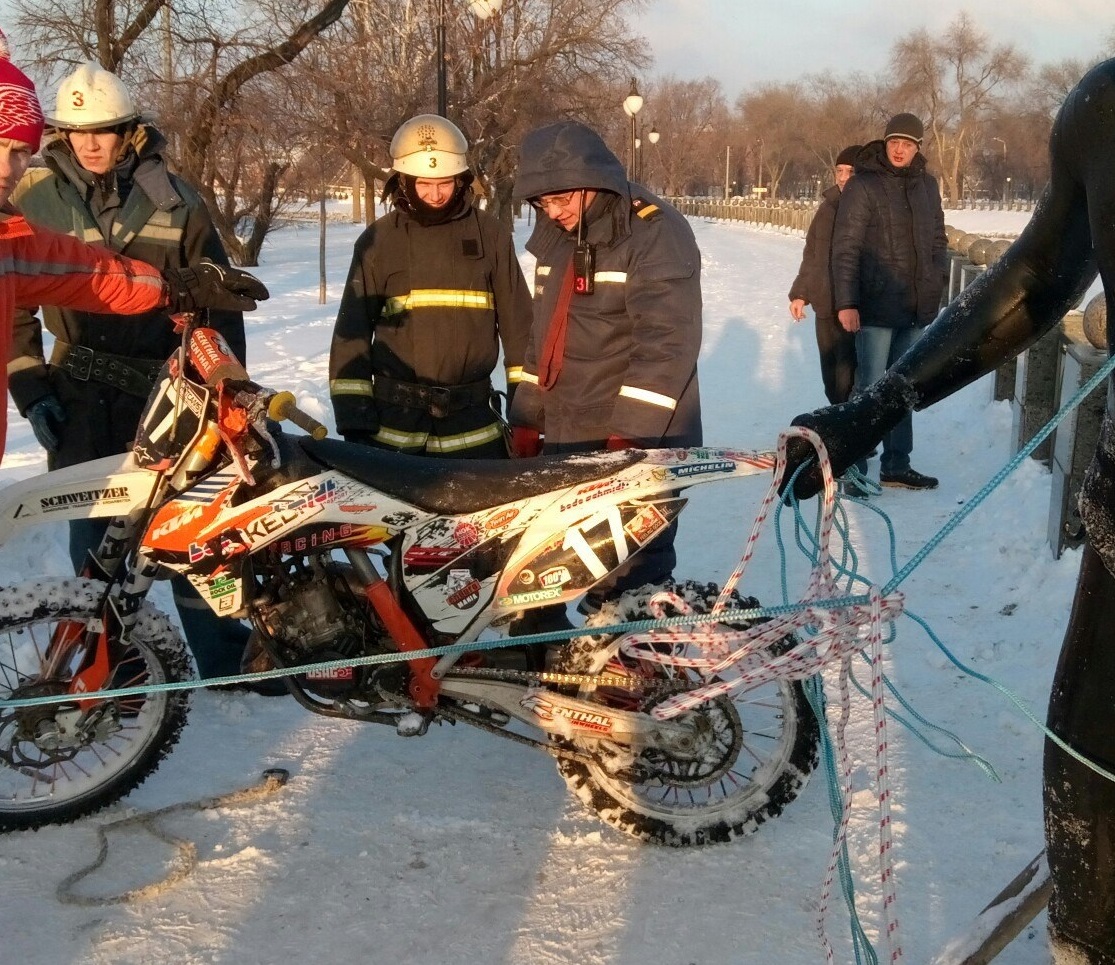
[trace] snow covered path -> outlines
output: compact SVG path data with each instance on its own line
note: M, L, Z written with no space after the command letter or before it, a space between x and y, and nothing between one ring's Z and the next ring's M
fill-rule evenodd
M813 928L832 833L825 783L820 773L784 815L737 844L685 852L646 847L602 826L569 795L549 758L462 727L438 727L421 739L403 740L384 728L313 718L285 699L198 692L183 741L156 775L122 804L73 826L0 837L0 907L5 961L52 965L139 965L145 963L267 965L283 960L404 965L813 965L824 960ZM890 728L901 930L906 961L924 964L1041 848L1040 735L1002 696L960 674L912 621L902 620L886 669L921 714L955 732L996 767L1003 783L991 783L973 766L944 760L895 725ZM1049 476L1028 463L906 581L908 607L928 621L959 658L1015 690L1042 716L1079 559L1075 551L1054 562L1045 541ZM706 336L700 372L709 443L770 448L794 414L823 403L811 323L791 324L784 298L800 258L801 238L699 221L693 223L703 250ZM259 272L275 295L249 322L249 368L260 382L294 390L307 410L331 422L325 382L332 321L357 227L329 227L329 304L317 305L317 228L290 227L272 237ZM1007 460L1011 413L980 383L915 419L914 465L943 479L936 493L886 492L875 501L896 525L900 566ZM183 882L134 903L74 905L56 899L58 884L96 857L96 827L116 817L225 793L255 782L268 766L289 769L289 785L251 806L175 814L162 822L168 831L197 843L200 864ZM696 488L682 523L678 575L722 581L732 569L765 489L765 480ZM870 707L857 697L852 728L856 789L851 848L863 922L874 939L879 922ZM143 831L110 835L108 861L76 889L84 895L109 896L162 878L173 851ZM0 549L8 583L33 573L66 571L61 532L45 531ZM852 507L861 570L882 584L890 575L885 531L870 509ZM28 427L15 415L0 484L41 470L41 460ZM774 540L767 538L742 590L772 603L782 595ZM1041 919L1003 955L1011 965L1036 965L1049 961ZM844 908L837 904L829 925L838 963L853 962ZM977 231L1017 230L1005 214L972 212ZM801 586L802 566L794 561L791 595Z

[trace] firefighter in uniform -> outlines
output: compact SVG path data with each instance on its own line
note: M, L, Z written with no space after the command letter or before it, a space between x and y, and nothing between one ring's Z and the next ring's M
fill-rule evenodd
M116 76L93 63L85 63L63 80L57 95L55 113L46 120L58 134L41 152L50 174L24 188L15 199L20 212L34 225L49 227L153 265L160 270L190 268L205 258L226 267L229 260L197 191L169 171L162 153L167 145L161 134L141 117L126 87ZM55 341L48 361L44 354L42 326L33 311L17 312L8 369L10 394L48 454L48 467L56 469L129 450L156 374L179 343L165 309L125 316L43 306L43 322ZM248 629L236 621L218 618L183 576L173 579L174 595L187 641L203 678L237 673ZM103 519L71 521L69 550L76 571L85 565L87 551L96 548L107 524ZM239 358L245 358L245 336L242 312L213 310L207 323L221 332Z
M330 358L330 389L338 430L346 439L404 453L464 458L507 458L503 427L495 411L491 378L502 345L509 396L516 390L531 322L531 302L508 229L473 203L466 139L456 126L438 115L419 115L402 124L389 146L394 170L383 191L394 207L359 237L335 325Z
M700 253L690 226L677 210L628 180L621 163L592 129L568 120L532 131L523 141L514 196L528 200L541 212L526 249L536 256L535 317L520 386L511 409L513 450L522 457L542 450L548 454L640 447L693 447L703 442L697 369L702 331ZM673 525L587 596L588 609L606 595L669 578L675 562Z

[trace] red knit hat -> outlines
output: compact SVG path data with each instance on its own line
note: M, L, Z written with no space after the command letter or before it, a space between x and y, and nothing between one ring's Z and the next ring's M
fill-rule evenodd
M8 138L21 141L31 145L33 151L38 151L44 128L44 118L34 85L29 78L10 61L10 53L6 38L0 30L0 138Z

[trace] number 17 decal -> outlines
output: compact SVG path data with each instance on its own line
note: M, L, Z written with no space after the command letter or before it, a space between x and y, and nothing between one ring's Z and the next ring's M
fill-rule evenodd
M613 506L586 519L576 526L567 530L561 549L571 549L583 563L594 579L599 580L608 573L610 568L603 563L587 538L592 531L605 524L610 532L610 541L614 548L617 558L616 567L628 558L628 547L619 507ZM603 545L606 542L598 537L598 541Z

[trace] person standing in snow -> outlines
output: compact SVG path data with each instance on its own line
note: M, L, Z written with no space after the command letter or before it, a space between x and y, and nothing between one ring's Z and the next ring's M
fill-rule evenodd
M162 269L188 269L205 259L226 269L229 260L196 189L170 172L163 153L167 143L154 126L142 119L126 86L115 75L92 62L81 65L59 84L54 114L46 120L58 133L41 152L50 173L19 193L16 204L30 223L72 235ZM17 313L8 371L11 396L48 455L48 466L53 470L129 450L157 374L180 341L163 306L126 318L122 312L54 306L45 301L41 324L33 309ZM183 575L170 581L184 633L202 678L237 674L249 629L239 621L217 617ZM84 568L88 552L97 548L109 522L103 518L70 521L69 553L76 572ZM206 323L220 332L239 359L245 360L245 330L241 310L211 310ZM49 361L44 354L42 324L55 338Z
M627 179L623 166L595 131L578 122L564 121L534 130L523 141L513 195L528 200L540 213L526 249L536 256L534 320L520 387L510 411L516 455L531 456L543 450L548 454L655 447L691 447L703 443L697 364L702 334L701 256L690 225L676 209ZM669 526L623 568L588 593L586 608L594 608L607 596L648 583L660 583L673 573L675 525Z
M1109 355L1115 346L1115 183L1110 164L1115 154L1115 58L1090 70L1069 94L1057 115L1050 140L1051 177L1027 227L1007 252L937 318L923 337L862 395L846 403L799 416L792 423L814 429L824 441L837 474L866 453L915 409L924 409L994 369L1041 338L1081 299L1098 272L1105 290ZM1056 965L1113 965L1115 961L1115 598L1115 378L1108 385L1108 405L1096 451L1081 488L1080 507L1087 535L1074 599L1053 682L1047 720L1050 731L1082 760L1051 739L1045 743L1043 786L1046 850L1053 888L1047 921ZM791 440L786 478L812 457L812 448L801 440ZM800 499L816 493L821 483L816 466L804 471L794 489Z
M438 115L419 115L402 124L389 146L394 170L384 189L394 207L359 237L334 328L330 360L330 389L338 431L348 440L404 453L459 458L507 458L503 427L494 409L492 378L502 344L509 398L516 390L531 319L530 295L507 227L474 204L466 138L454 124Z
M813 307L822 378L826 397L831 404L847 401L853 389L856 369L855 333L845 330L838 320L832 292L831 255L833 230L842 191L854 173L855 158L862 145L849 145L839 152L834 165L834 184L826 189L808 228L801 264L789 292L789 311L795 322L804 320L806 304Z
M856 156L855 176L845 187L835 221L831 257L834 298L840 324L847 331L856 333L857 391L873 383L916 341L938 312L947 270L947 246L942 205L936 180L926 172L926 161L920 150L924 125L914 114L900 113L889 121L883 139L869 142ZM912 418L906 417L883 440L880 468L881 486L921 490L937 488L938 480L912 469L910 460L913 444ZM865 474L866 459L855 467Z

